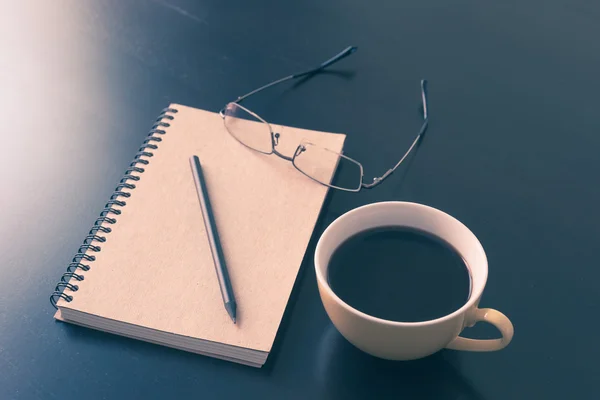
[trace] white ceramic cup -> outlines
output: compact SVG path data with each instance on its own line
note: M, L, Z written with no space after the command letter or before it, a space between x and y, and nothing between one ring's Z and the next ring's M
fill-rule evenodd
M360 207L349 212L336 219L324 232L317 245L315 255L316 276L320 295L326 311L334 325L346 339L361 350L378 357L395 360L410 360L427 356L444 348L471 351L495 351L506 347L512 339L514 331L511 321L502 313L493 309L477 308L488 276L488 264L484 249L474 234L458 220L440 210L420 204L405 202L381 202ZM469 268L471 276L471 295L466 304L456 311L438 319L420 322L397 322L374 317L357 310L340 299L329 286L327 269L332 254L348 238L361 231L382 226L404 226L422 230L444 239L460 253ZM503 336L499 339L479 340L458 336L464 328L472 326L479 321L485 321L495 326Z

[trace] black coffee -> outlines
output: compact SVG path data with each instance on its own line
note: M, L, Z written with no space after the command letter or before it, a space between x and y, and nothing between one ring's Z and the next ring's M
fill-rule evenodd
M466 264L457 251L443 240L428 233L410 228L392 226L363 231L351 237L341 244L332 256L328 268L328 277L331 288L342 300L351 306L369 315L384 319L403 322L414 322L431 320L450 314L464 305L470 296L470 274Z

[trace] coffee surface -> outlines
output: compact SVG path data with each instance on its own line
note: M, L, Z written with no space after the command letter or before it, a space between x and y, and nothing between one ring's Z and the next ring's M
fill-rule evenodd
M466 303L470 295L471 282L469 269L459 253L445 241L429 233L406 227L390 226L363 231L349 238L336 249L328 265L328 280L333 291L345 302L354 308L369 315L384 319L402 322L418 322L440 318L457 310Z

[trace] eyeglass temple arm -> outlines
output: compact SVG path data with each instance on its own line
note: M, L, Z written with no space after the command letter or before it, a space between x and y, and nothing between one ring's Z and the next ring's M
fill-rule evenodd
M380 177L374 178L372 183L366 183L362 182L360 187L368 189L372 188L380 184L389 176L400 166L415 147L426 131L428 126L427 82L426 80L421 80L421 92L423 111L423 117L424 121L417 136L409 148L399 161L395 165L393 168L389 169Z
M304 72L293 74L269 83L252 91L237 98L233 103L238 103L250 96L260 92L270 87L288 80L298 78L300 77L317 73L329 66L354 53L358 48L355 46L349 46L341 52L328 60L324 62L317 67Z

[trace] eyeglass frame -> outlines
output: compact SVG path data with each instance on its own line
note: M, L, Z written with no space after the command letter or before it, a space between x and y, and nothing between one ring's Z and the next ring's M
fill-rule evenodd
M289 80L306 76L310 77L322 71L327 67L356 52L358 48L355 46L349 46L344 50L315 68L278 79L251 91L226 104L219 112L220 116L225 119L225 111L230 104L234 104L261 122L266 124L271 134L271 152L265 152L251 147L244 143L226 128L231 136L244 146L254 151L268 155L274 154L283 159L292 162L293 166L300 172L312 180L327 187L350 192L358 192L363 189L370 189L379 185L398 168L412 151L424 135L428 127L428 109L427 80L421 79L421 94L423 117L423 123L416 137L409 148L397 163L391 168L386 171L382 176L373 178L373 182L369 183L364 183L364 169L361 163L340 153L324 148L358 165L360 169L360 184L357 189L352 189L340 187L322 182L309 175L297 166L295 162L296 157L306 150L302 142L299 144L292 157L280 153L276 148L280 134L273 131L270 124L260 116L240 104L241 101L270 87Z

